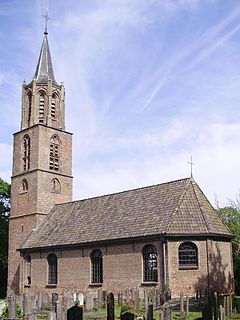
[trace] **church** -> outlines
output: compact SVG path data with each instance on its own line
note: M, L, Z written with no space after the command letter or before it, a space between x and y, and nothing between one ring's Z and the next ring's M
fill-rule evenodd
M14 134L13 164L11 198L11 210L9 222L9 249L8 292L13 291L19 293L44 291L48 293L60 293L71 289L80 292L90 292L94 294L100 288L114 293L120 290L136 288L141 292L146 288L170 289L173 298L179 296L181 292L193 296L200 291L214 289L221 293L233 293L233 269L231 245L232 235L223 223L217 213L192 177L112 194L72 202L72 133L65 130L65 95L64 86L55 80L48 41L48 33L45 29L41 51L34 76L30 84L22 83L21 130Z

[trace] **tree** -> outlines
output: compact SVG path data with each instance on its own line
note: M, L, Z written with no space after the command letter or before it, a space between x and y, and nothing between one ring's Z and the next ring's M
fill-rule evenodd
M235 287L235 292L238 296L240 293L240 195L237 195L236 200L237 201L230 200L229 202L229 206L227 206L223 208L219 208L218 210L221 217L224 223L228 226L229 230L233 233L234 237L233 242L232 240L233 250L233 265L234 269Z
M0 245L1 243L0 250L0 284L1 282L0 291L0 298L4 298L6 294L7 282L7 269L8 247L8 223L10 208L10 185L6 182L0 178Z

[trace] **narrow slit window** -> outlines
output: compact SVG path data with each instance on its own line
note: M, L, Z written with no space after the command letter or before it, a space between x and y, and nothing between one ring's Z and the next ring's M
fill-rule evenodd
M103 261L102 252L99 250L94 250L91 255L92 273L92 280L91 278L92 283L97 283L101 284L103 281Z
M57 284L57 256L55 254L51 254L47 257L48 265L48 284Z
M24 171L28 171L30 168L30 137L27 135L25 135L23 141L23 167Z
M30 126L30 123L32 111L32 96L30 92L28 95L28 126Z

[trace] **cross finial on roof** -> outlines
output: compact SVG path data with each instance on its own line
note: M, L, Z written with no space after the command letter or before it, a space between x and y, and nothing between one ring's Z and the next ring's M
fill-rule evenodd
M48 15L48 9L46 9L46 11L45 15L42 15L43 18L44 16L45 22L45 30L44 34L47 35L48 34L47 30L47 26L48 20L52 20L51 19Z
M193 176L193 165L195 165L195 163L193 163L192 156L191 154L190 157L190 161L186 163L190 164L191 168L191 179Z

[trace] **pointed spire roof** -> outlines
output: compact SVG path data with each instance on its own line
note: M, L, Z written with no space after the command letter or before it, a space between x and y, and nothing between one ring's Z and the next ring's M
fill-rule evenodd
M47 30L45 29L43 41L39 58L34 77L35 77L37 83L48 83L48 78L52 79L53 82L56 83L54 76L54 73L51 58L49 46L47 36Z

